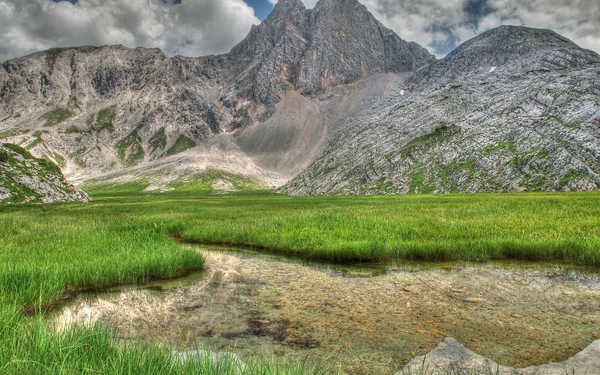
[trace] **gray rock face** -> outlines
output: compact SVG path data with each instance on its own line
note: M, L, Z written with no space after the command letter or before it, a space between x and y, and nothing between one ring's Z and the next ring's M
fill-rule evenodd
M590 375L597 374L600 370L600 339L594 342L584 350L564 362L555 363L518 369L500 365L493 361L471 351L452 338L447 338L427 355L414 358L398 375L424 372L431 375L454 374L487 374L510 375L558 375L573 374Z
M418 44L406 42L379 23L357 0L320 0L314 9L307 10L300 0L280 0L269 17L226 55L191 58L168 58L159 50L117 46L56 49L5 62L0 66L0 139L23 146L33 154L56 162L71 181L138 178L159 179L213 168L257 178L274 187L290 182L279 191L294 194L353 194L540 190L549 191L591 190L600 187L600 57L553 32L523 27L504 26L475 37L438 62Z
M355 0L320 0L312 11L306 9L300 0L282 0L277 4L265 23L252 29L249 36L231 51L232 59L241 61L245 58L249 63L248 67L237 79L238 87L250 92L256 100L267 103L277 102L281 92L289 88L300 89L306 94L318 93L334 86L354 82L382 72L412 72L436 59L418 44L405 42L375 19L362 4Z
M325 150L315 162L280 191L294 194L350 194L509 191L574 191L599 189L600 183L600 67L598 55L579 47L550 31L515 27L500 27L467 42L445 58L420 70L407 80L397 86L389 98L353 119L332 138Z
M27 151L15 145L0 143L0 203L17 203L38 202L45 203L75 201L88 202L89 198L85 192L75 188L67 183L56 165L46 160L33 158Z
M170 169L179 169L176 158L184 154L191 167L203 168L207 166L257 177L276 175L271 181L278 184L301 170L322 150L322 139L327 138L333 125L321 126L331 115L329 109L321 111L330 102L317 96L335 91L336 87L371 80L373 75L413 71L435 59L416 43L407 43L382 25L355 0L323 0L312 10L307 10L300 0L281 0L265 22L252 28L248 36L227 54L195 58L167 57L159 50L116 46L53 49L3 63L0 67L0 137L28 148L34 155L46 157L58 163L70 179L80 181L137 167L152 169L158 165L168 164ZM317 124L307 133L304 116L292 117L298 102L307 103L311 121ZM285 133L287 149L277 140L281 132Z
M502 26L484 33L464 43L442 60L436 62L418 72L407 82L414 86L427 84L439 85L453 81L468 80L470 75L484 74L494 72L505 74L526 74L538 71L544 72L585 67L591 63L600 62L599 56L594 52L580 48L571 41L550 30L537 29L525 27L509 26Z

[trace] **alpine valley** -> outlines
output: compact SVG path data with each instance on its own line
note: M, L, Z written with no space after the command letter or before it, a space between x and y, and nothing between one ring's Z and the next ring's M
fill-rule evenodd
M320 0L313 9L306 9L301 0L280 0L268 18L227 54L194 58L166 56L161 50L113 46L52 49L2 63L0 70L0 142L19 145L38 158L45 158L57 164L71 184L113 184L144 180L149 190L168 189L171 184L211 174L216 187L235 187L239 181L296 195L454 192L560 191L596 190L600 185L600 56L549 30L504 26L482 33L439 60L418 44L405 41L380 23L357 0Z

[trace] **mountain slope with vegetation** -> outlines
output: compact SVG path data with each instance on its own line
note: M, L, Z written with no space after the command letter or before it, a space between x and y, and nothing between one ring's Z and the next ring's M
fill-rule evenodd
M484 33L464 43L440 61L417 44L405 41L381 24L358 0L320 0L313 9L306 9L301 0L280 0L268 18L227 54L202 57L167 57L161 50L115 46L52 49L2 63L0 67L0 139L23 146L34 155L54 161L73 183L97 182L119 176L131 180L150 179L158 189L185 178L211 171L250 178L293 195L536 191L582 191L600 188L600 57L552 31L525 27L503 26Z
M315 162L280 191L293 194L348 194L543 191L575 191L596 190L600 185L600 55L583 49L552 31L518 27L499 27L465 43L445 58L424 68L397 87L396 92L369 117L360 117L341 130Z
M16 145L0 143L0 203L19 203L40 202L44 203L74 201L88 201L89 197L86 193L72 186L66 182L59 168L52 162L48 160L35 158L26 150Z

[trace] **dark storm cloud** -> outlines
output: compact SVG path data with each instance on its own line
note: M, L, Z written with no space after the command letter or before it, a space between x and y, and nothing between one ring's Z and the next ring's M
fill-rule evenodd
M16 57L35 51L60 46L122 44L132 47L138 46L162 48L169 55L181 54L192 56L226 52L246 35L251 25L259 22L252 9L242 0L80 0L73 2L69 1L31 0L0 0L0 60Z

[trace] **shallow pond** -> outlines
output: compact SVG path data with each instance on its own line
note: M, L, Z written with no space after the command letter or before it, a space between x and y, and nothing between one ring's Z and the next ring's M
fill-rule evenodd
M216 351L234 351L243 358L258 356L286 361L303 361L325 363L353 374L388 374L398 370L413 357L427 353L448 336L455 338L474 351L505 365L522 367L567 359L600 337L600 282L597 273L564 266L501 263L485 264L468 263L368 265L347 267L305 263L272 256L242 252L203 250L207 257L206 271L177 280L116 289L97 295L82 295L54 316L58 328L99 321L115 329L120 339L166 342L181 350L205 345Z

